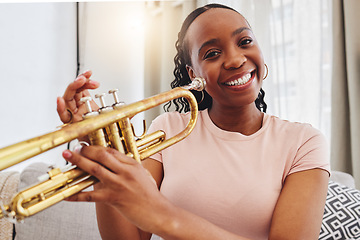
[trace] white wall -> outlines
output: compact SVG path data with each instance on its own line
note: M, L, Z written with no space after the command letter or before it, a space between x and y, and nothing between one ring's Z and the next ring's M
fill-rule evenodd
M56 97L62 95L68 83L75 78L77 66L76 59L76 3L0 3L0 107L1 111L0 124L0 148L30 138L55 130L57 126L61 125L56 112ZM80 18L81 54L81 70L92 69L94 73L94 80L101 82L101 88L98 92L105 92L112 88L119 88L122 99L129 103L142 98L143 94L143 44L143 34L141 18L144 10L143 2L123 2L119 3L80 3L81 14ZM43 161L50 163L63 164L61 153L66 146L62 146L57 149L49 151L8 170L21 170L30 163L36 161ZM130 17L138 18L133 22Z
M134 2L87 3L80 3L80 21L81 25L80 34L81 49L80 54L82 64L81 71L89 69L93 70L93 79L100 82L100 89L95 91L107 93L111 89L118 88L120 100L130 103L140 100L144 98L144 17L145 3L140 1ZM137 127L143 118L142 114L132 120ZM106 96L106 104L113 104L113 96ZM141 129L136 131L141 132Z
M0 120L0 143L1 147L39 135L53 130L60 125L56 112L56 97L61 95L68 81L76 75L76 59L75 24L75 5L71 3L1 3L0 8L0 79L1 83L0 94L0 108L2 113ZM59 159L59 155L47 154L36 159L40 161L54 161ZM24 163L18 170L29 163Z

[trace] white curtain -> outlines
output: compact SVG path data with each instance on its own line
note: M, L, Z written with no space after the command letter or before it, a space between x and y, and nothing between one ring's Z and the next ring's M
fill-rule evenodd
M306 122L310 123L324 133L330 142L331 104L330 98L331 92L331 4L331 0L230 0L216 1L198 0L198 7L207 3L222 3L233 7L245 16L249 22L262 49L267 64L269 68L269 76L264 80L265 100L268 105L268 113L293 121Z
M359 122L360 112L358 105L360 101L359 93L360 89L360 70L359 66L360 46L359 42L360 36L359 20L360 2L357 0L333 0L333 36L334 42L333 46L334 52L333 64L332 103L333 114L332 115L332 146L331 150L332 164L333 169L342 171L353 174L357 188L360 188L360 126Z

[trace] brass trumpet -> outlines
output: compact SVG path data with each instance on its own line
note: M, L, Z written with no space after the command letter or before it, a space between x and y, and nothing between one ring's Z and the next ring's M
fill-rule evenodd
M91 145L98 145L115 148L120 151L134 158L138 162L180 141L189 135L196 123L198 112L197 102L194 96L189 90L195 90L202 91L205 87L205 81L200 78L196 78L191 84L183 87L178 87L171 90L142 100L134 103L125 105L120 103L114 94L115 104L111 107L107 107L103 106L99 111L91 111L89 99L83 99L88 109L88 113L84 114L84 120L79 122L70 124L56 131L37 137L0 149L0 171L63 144L82 137L88 136ZM12 221L22 221L27 217L31 216L79 192L96 183L97 179L78 168L74 166L67 171L63 171L58 168L53 169L48 172L48 179L16 194L8 205L1 205L0 218L6 218ZM150 134L135 138L130 119L137 114L159 105L180 97L185 98L189 103L191 110L191 117L185 129L173 137L166 139L165 133L160 130Z

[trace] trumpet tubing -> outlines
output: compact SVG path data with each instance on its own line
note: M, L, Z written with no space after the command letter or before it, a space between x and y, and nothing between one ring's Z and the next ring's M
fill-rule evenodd
M88 113L84 115L84 120L79 122L70 124L56 131L37 137L0 149L0 171L51 149L78 138L88 136L91 145L100 145L106 147L112 147L132 157L138 162L180 141L188 136L196 124L198 109L196 99L189 90L203 90L206 82L202 79L196 79L190 85L173 89L131 104L124 105L119 103L114 95L116 102L112 108L103 106L98 112L91 112L89 101L86 103L88 108ZM16 194L8 205L1 205L0 218L5 217L12 221L21 221L25 218L37 213L71 196L96 183L97 179L74 166L70 169L64 172L57 168L50 170L48 174L50 178ZM166 139L165 133L161 131L157 131L137 138L134 134L130 119L137 114L172 100L181 97L185 98L189 103L191 110L191 116L186 128L173 137Z

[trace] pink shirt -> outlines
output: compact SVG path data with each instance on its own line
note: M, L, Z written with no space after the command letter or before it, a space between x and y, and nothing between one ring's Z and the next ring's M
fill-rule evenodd
M163 163L164 177L161 187L161 192L174 204L193 213L198 215L223 228L239 235L253 239L267 239L269 232L272 215L286 176L299 171L316 168L320 168L330 172L328 149L324 136L309 124L295 123L287 121L265 114L262 128L251 136L246 136L236 132L225 131L214 125L208 114L208 110L199 112L198 121L192 133L184 140L152 156L152 158ZM160 129L164 130L169 138L184 129L187 124L190 115L172 112L163 114L153 121L149 132Z

